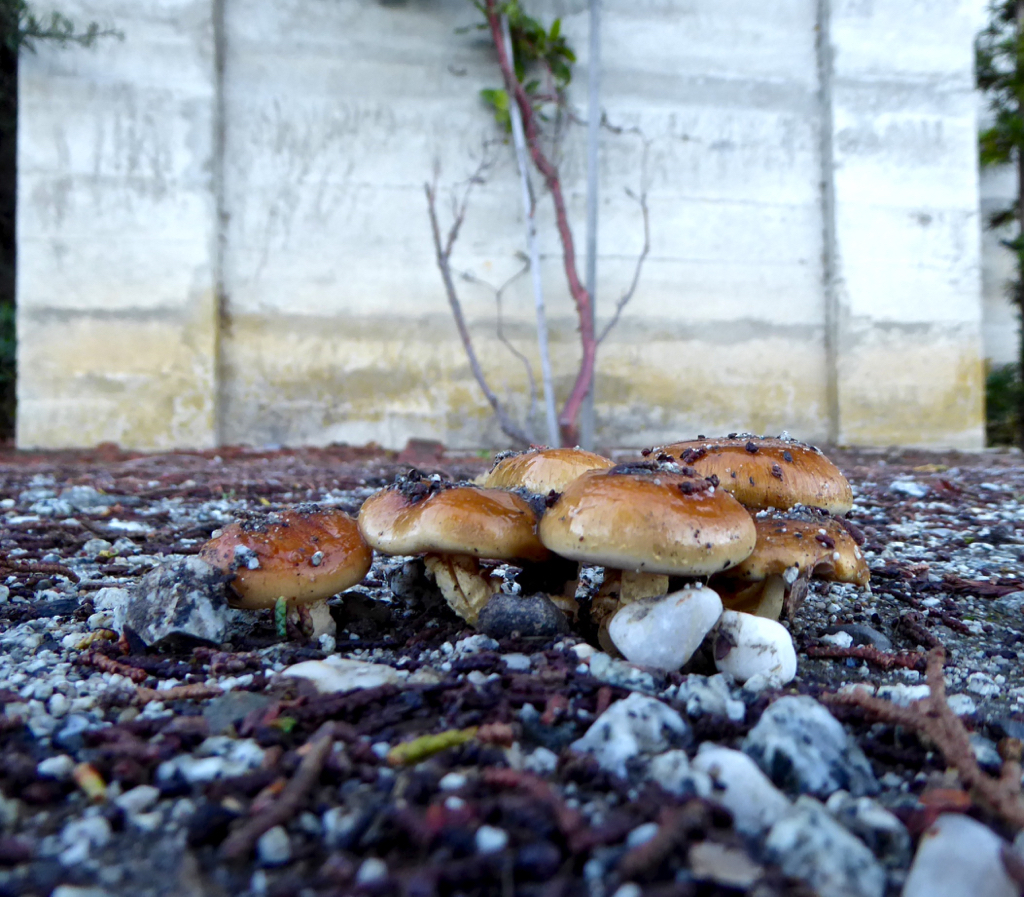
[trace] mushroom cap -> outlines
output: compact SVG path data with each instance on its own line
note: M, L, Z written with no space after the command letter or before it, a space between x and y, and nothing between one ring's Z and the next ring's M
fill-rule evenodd
M672 575L708 575L740 563L753 549L757 537L751 515L732 497L703 478L661 470L652 465L620 465L608 470L586 472L573 481L545 514L539 526L541 542L556 553L576 561L620 569Z
M372 561L372 551L360 534L355 520L339 509L310 505L301 505L281 512L230 524L201 548L199 556L212 566L233 576L230 585L235 606L249 609L273 607L280 596L296 604L308 604L323 600L360 582L369 571Z
M724 575L727 579L746 582L758 582L796 566L801 573L832 581L866 585L871 577L869 567L853 535L838 519L809 509L794 509L787 512L760 512L754 519L757 535L757 543L751 555Z
M500 560L541 561L550 556L539 540L536 531L537 515L526 501L510 492L473 486L452 486L432 480L417 478L402 478L399 482L372 495L364 503L358 515L359 528L369 545L382 553L392 555L461 554Z
M666 456L692 467L703 476L717 475L723 488L731 493L746 507L756 510L769 508L786 509L798 504L821 508L835 514L845 514L852 506L852 491L844 475L818 448L789 439L732 434L723 439L700 439L676 443L651 450L660 460Z
M569 483L588 470L612 468L615 462L602 456L577 448L544 448L500 456L489 471L477 479L477 484L486 487L509 489L522 488L534 493L545 495L551 491L562 492Z

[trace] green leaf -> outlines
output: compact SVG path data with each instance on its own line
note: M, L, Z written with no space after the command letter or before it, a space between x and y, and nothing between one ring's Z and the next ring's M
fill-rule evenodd
M552 24L549 34L549 39L552 43L558 39L561 29L561 18L556 18Z
M506 90L485 88L479 91L480 98L492 109L497 125L507 131L511 129L511 122L509 110L509 98Z

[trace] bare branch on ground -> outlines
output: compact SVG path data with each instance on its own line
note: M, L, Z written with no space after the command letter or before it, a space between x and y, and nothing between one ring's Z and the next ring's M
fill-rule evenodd
M1015 739L1005 739L999 744L1003 765L1000 776L991 776L982 770L975 756L966 727L947 702L943 670L945 651L941 648L933 648L927 655L926 681L930 689L929 696L903 707L860 690L839 694L823 694L822 701L833 706L850 706L860 708L879 721L908 728L929 739L941 752L947 764L956 770L963 785L970 793L977 804L997 816L1016 831L1024 828L1024 800L1021 793L1021 742Z

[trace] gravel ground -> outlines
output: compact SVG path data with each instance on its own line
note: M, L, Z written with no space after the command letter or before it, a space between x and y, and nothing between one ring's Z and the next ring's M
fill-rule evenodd
M131 455L109 448L86 453L0 455L0 895L140 895L519 894L636 897L640 894L901 894L918 836L935 818L936 795L1010 840L1013 828L970 802L937 752L904 728L871 722L859 708L834 709L843 724L833 754L808 761L760 762L783 793L778 812L803 831L787 843L783 824L750 822L748 811L771 806L780 792L745 791L741 804L730 804L728 783L711 795L704 757L715 744L758 758L759 723L771 707L821 708L812 699L854 683L888 687L897 701L921 696L926 649L945 647L947 689L984 769L999 769L998 740L1024 737L1021 606L1024 602L1024 464L1018 454L826 451L855 486L851 521L863 531L872 574L871 590L816 583L789 627L798 651L798 677L784 689L754 694L718 679L705 651L679 673L659 674L609 660L575 633L529 639L475 635L395 559L378 558L366 582L333 601L337 636L311 643L294 628L280 640L270 613L232 613L222 644L170 642L156 650L110 631L117 608L149 572L193 556L212 532L242 514L317 500L355 513L365 497L411 465L457 477L476 475L485 461L445 456L427 444L396 455L371 448ZM364 686L325 695L281 671L331 654L389 668ZM415 742L423 757L402 758L394 746L446 732L449 747ZM845 828L808 848L810 832L828 832L813 794ZM855 821L841 809L848 793L871 804ZM828 752L826 735L808 722L810 747ZM837 773L829 784L812 782L815 767Z

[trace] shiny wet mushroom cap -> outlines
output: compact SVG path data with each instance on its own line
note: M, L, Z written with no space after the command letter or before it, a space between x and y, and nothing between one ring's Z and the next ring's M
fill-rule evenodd
M852 489L842 472L817 448L783 437L763 437L744 434L732 434L722 439L701 439L676 443L645 451L646 455L672 460L691 467L704 476L717 475L723 488L731 493L745 506L753 510L770 508L787 509L799 504L821 508L833 514L845 514L852 506Z
M587 472L572 482L542 518L539 529L541 541L554 552L577 561L624 570L669 575L704 576L735 565L747 557L755 545L755 528L749 514L736 500L704 478L637 465L621 465L608 470Z
M453 610L468 622L473 623L497 586L480 573L478 558L506 561L543 561L551 554L539 541L536 531L537 515L528 503L515 494L501 490L455 485L413 473L367 498L358 514L359 527L367 542L376 550L389 555L422 555L426 566Z
M850 526L826 513L808 508L795 508L785 512L767 511L755 515L757 543L751 555L741 563L713 579L712 584L719 592L726 607L777 619L787 604L791 615L798 607L809 577L866 586L870 578L870 570Z
M358 515L359 528L369 545L382 553L392 555L457 554L497 560L542 560L550 554L539 542L535 530L536 516L528 504L519 497L503 490L444 484L421 494L396 485L377 492L365 501Z
M310 504L233 523L207 542L199 552L200 558L230 576L231 603L238 607L252 609L273 607L279 598L284 598L293 606L321 602L361 581L371 567L372 551L360 534L355 520L339 509Z
M525 489L530 492L545 495L552 491L561 493L569 483L588 470L607 469L614 466L614 462L600 455L577 448L542 448L499 456L490 470L475 481L481 486L506 489Z

